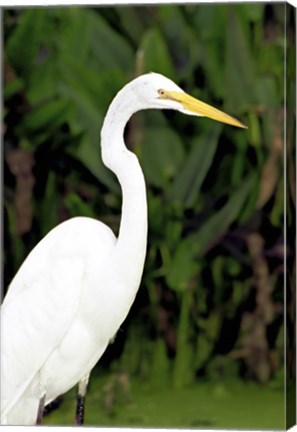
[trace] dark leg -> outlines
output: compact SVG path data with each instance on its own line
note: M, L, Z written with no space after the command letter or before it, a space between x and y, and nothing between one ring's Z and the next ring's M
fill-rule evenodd
M77 400L76 411L76 415L75 419L76 421L76 425L83 425L84 421L84 413L85 399L89 377L89 375L85 377L79 382Z
M45 394L44 394L39 401L38 411L37 414L36 425L40 425L42 421L44 409L45 401Z
M77 396L76 415L76 425L83 425L84 421L84 409L85 397L82 396L78 394Z

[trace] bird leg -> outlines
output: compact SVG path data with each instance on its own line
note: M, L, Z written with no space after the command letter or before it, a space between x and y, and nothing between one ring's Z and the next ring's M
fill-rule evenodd
M76 416L75 421L76 419L76 425L83 425L84 421L84 411L85 399L89 378L89 374L83 378L79 383L78 388L77 400L76 411Z
M38 410L37 414L36 425L40 425L42 421L44 409L45 403L45 399L46 395L45 394L40 398L39 403Z

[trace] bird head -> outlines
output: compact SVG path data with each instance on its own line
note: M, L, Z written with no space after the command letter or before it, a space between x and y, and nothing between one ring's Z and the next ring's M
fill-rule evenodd
M246 128L246 126L233 117L197 99L191 96L185 92L178 86L174 82L160 74L154 73L150 73L141 76L134 81L141 81L141 85L134 86L138 97L143 104L143 109L147 108L166 109L171 109L179 111L185 114L209 118L220 122L229 124L237 127Z

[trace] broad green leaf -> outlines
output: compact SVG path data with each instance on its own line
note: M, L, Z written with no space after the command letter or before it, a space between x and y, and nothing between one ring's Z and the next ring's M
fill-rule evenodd
M228 9L229 5L209 4L199 4L199 7L196 8L193 18L196 25L197 31L202 39L206 41L217 39L218 35L220 37L222 36L221 29L226 27L226 13Z
M259 116L253 111L250 111L248 116L249 118L248 125L249 123L249 128L247 132L249 140L250 145L252 145L256 147L260 147L262 140L262 136L260 122Z
M195 357L197 370L198 369L203 366L209 357L213 349L214 344L213 340L209 338L208 334L204 331L200 331L197 337L198 337L197 348ZM203 318L200 318L199 323L200 324L204 322Z
M49 99L59 94L59 83L61 80L61 76L59 75L58 66L57 62L53 58L47 61L46 61L37 67L32 69L30 75L30 79L28 84L27 93L28 101L33 105L44 102L47 99Z
M131 46L124 37L110 27L104 19L98 14L94 13L92 18L90 34L91 40L89 41L91 45L91 58L94 57L93 66L99 71L114 69L118 69L132 72L134 64L134 54Z
M269 79L276 78L280 81L282 81L285 72L284 67L286 59L285 56L284 47L281 43L280 46L273 44L266 43L264 48L261 53L261 58L259 64L259 70L265 75L258 79L259 83L265 79Z
M147 189L148 213L150 235L154 240L155 243L158 247L164 236L164 224L166 219L166 215L164 211L164 206L163 199L159 196L155 194L148 187Z
M192 149L182 166L180 171L176 177L171 188L168 192L167 197L171 202L181 202L185 208L192 207L197 199L203 182L211 165L217 147L219 135L222 126L218 124L213 124L211 128L203 135L194 140Z
M168 357L165 343L163 338L159 337L154 343L153 356L151 360L152 364L151 365L151 377L150 381L155 388L163 387L168 386L169 382L170 374L170 361Z
M225 98L226 89L222 82L223 81L222 76L223 75L222 66L224 63L224 41L216 40L210 40L208 44L201 44L200 52L201 60L200 59L201 66L205 72L205 76L206 88L208 88L210 93L221 99Z
M166 270L166 281L168 285L172 290L180 292L184 291L188 286L190 280L197 274L200 267L195 255L193 249L188 247L188 242L185 240L180 242L174 254L171 262L169 266Z
M231 225L239 216L243 209L246 202L253 190L255 183L256 174L253 173L242 182L230 196L226 204L218 211L214 214L200 227L196 233L191 235L187 240L190 248L192 248L199 255L221 239L226 233Z
M192 294L190 290L185 290L180 297L181 304L177 332L177 349L173 367L172 378L173 385L176 390L184 387L192 382L193 358L193 350L191 342L190 344L191 328L191 320L190 315L192 300Z
M109 104L121 86L124 80L123 74L119 71L110 72L110 73L103 72L97 75L92 71L87 71L85 65L79 65L72 68L72 73L67 69L61 68L63 74L64 82L61 86L60 92L71 101L76 113L72 118L70 124L71 131L75 133L85 132L85 136L81 142L79 148L73 152L73 155L82 161L89 171L115 193L119 193L119 187L112 174L103 164L100 155L100 130L102 126L104 117Z
M75 157L78 158L93 175L110 189L113 193L118 194L120 193L120 187L115 177L104 165L101 158L100 148L99 141L99 135L98 131L93 128L84 138L81 142L79 147L77 151L75 151ZM73 153L70 154L74 155Z
M257 87L259 103L265 107L274 108L278 107L279 105L280 100L278 92L277 83L277 79L270 77L264 76L266 77L260 78L257 80L256 89Z
M205 88L206 88L217 97L223 99L225 94L225 87L222 82L222 68L224 64L224 57L226 40L222 36L222 29L226 29L227 12L229 6L225 5L201 4L196 10L193 17L196 25L196 33L191 45L196 52L199 53L198 62L205 81Z
M134 63L133 51L126 39L112 28L109 25L98 12L90 8L86 8L70 7L60 12L60 18L64 26L60 28L57 40L60 58L59 62L62 63L64 59L71 58L99 72L106 70L121 68L125 70L131 70Z
M97 72L91 69L86 65L79 63L73 59L68 58L60 65L59 70L63 85L67 86L69 95L76 95L75 99L78 106L83 104L88 105L105 116L109 105L116 94L126 82L126 78L123 72L117 70ZM78 102L81 98L81 103Z
M6 52L7 57L19 75L26 79L29 77L33 65L36 59L40 45L45 19L46 10L43 8L27 8L20 16L20 20L15 31L12 34L7 43Z
M160 228L165 234L165 236L168 248L173 249L177 247L180 242L180 240L182 237L183 224L181 219L177 220L169 219L169 217L165 227L164 228L164 223Z
M145 17L145 11L143 11L144 7L140 7L125 6L116 8L116 11L119 17L120 22L122 26L131 39L138 45L139 41L146 26L145 23L145 18L143 18L143 14ZM133 23L133 26L130 24Z
M159 187L166 188L170 179L174 177L178 171L184 158L184 151L182 143L177 134L171 129L164 127L152 127L150 128L144 128L143 137L143 143L141 148L140 159L146 178L151 184Z
M96 218L97 217L90 206L81 199L77 194L74 193L68 194L65 199L65 203L71 217L74 217L78 215L92 218Z
M192 70L199 53L197 47L196 39L191 26L187 23L182 11L178 6L172 5L162 5L158 8L159 26L165 40L167 41L170 53L174 53L173 61L175 65L178 64L178 68L177 72L179 77L187 80L192 79Z
M218 311L214 311L208 318L208 319L206 322L206 331L209 339L214 340L218 337L219 329L221 322L222 318L219 312Z
M150 28L152 29L147 30L143 37L140 45L140 49L143 50L144 60L144 72L157 72L163 74L169 78L174 79L175 75L171 59L166 42L159 31L154 28Z
M91 34L95 19L94 15L94 11L86 8L70 7L65 8L54 8L53 12L55 16L55 20L61 24L56 26L56 42L58 54L61 58L61 60L57 60L62 63L62 59L69 57L78 59L78 51L79 53L79 61L85 63L90 56L91 44Z
M237 9L241 9L241 14L247 19L254 22L260 22L263 18L263 13L265 5L265 3L254 3L251 8L251 4L245 3L241 3L243 4L238 4L236 5Z
M52 130L65 121L65 119L68 119L68 115L72 108L70 101L64 98L57 100L58 99L51 100L36 108L29 113L24 119L22 123L19 127L20 130L24 130L28 132L32 132L36 133L36 131L41 130Z
M239 19L233 7L229 8L226 36L227 45L226 47L225 76L225 84L226 88L225 97L225 103L226 111L232 113L237 113L248 109L250 105L257 103L258 100L256 83L257 79L255 72L254 58L252 57L248 41Z

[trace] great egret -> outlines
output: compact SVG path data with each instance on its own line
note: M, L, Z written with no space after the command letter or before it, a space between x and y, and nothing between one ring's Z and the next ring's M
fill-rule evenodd
M101 132L101 148L103 162L118 178L123 193L122 214L118 239L109 228L99 221L86 217L76 217L62 223L49 232L30 253L12 281L1 309L1 355L1 424L26 425L40 423L43 407L78 383L78 424L83 422L83 403L90 372L125 319L133 302L140 283L146 253L147 233L147 207L145 181L137 157L126 148L123 137L125 125L134 112L145 109L173 109L189 115L204 116L239 127L245 127L238 120L190 96L168 78L156 73L149 73L136 78L121 89L109 107Z

